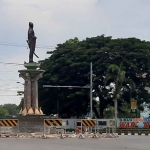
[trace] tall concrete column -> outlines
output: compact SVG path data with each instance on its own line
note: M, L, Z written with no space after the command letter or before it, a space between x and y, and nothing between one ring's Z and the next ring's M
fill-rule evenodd
M37 109L38 109L38 80L43 77L42 76L43 73L41 73L37 72L37 75L33 78L31 84L32 82L32 100L31 104L32 102L32 107L34 111Z
M20 72L19 77L22 77L23 78L25 82L24 87L24 93L23 108L23 113L27 113L28 111L31 107L31 81L30 74L28 73Z
M26 108L27 102L27 93L26 95L27 89L26 91L27 87L27 81L25 79L24 88L24 96L23 105L23 109Z
M30 115L34 114L32 115L40 115L44 113L42 111L40 107L39 109L38 102L38 81L41 77L42 79L42 75L44 72L44 70L38 70L36 69L39 64L35 63L31 64L30 62L28 65L27 63L25 67L28 69L22 70L17 71L20 73L19 76L20 77L21 77L25 80L24 91L24 97L23 106L22 110L23 109L21 114L24 115L28 114Z
M26 103L27 113L31 107L31 78L29 73L26 73L26 82L25 80L26 84L26 90L25 88L26 92Z

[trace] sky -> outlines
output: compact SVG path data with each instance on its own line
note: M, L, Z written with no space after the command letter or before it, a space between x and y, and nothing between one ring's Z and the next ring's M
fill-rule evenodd
M93 37L104 34L106 36L112 36L112 38L122 38L135 37L143 40L150 41L150 16L149 18L150 10L150 0L0 0L0 69L0 104L11 103L20 104L20 98L17 94L17 91L23 90L23 85L21 84L25 82L19 76L18 70L24 69L24 65L15 65L5 64L1 62L23 64L25 60L27 63L28 61L29 48L28 50L26 41L27 39L28 23L33 21L34 25L34 30L37 37L37 46L43 46L40 48L36 48L36 53L40 58L38 59L34 57L34 61L43 60L50 56L46 54L47 51L54 50L57 44L63 43L67 40L72 38L77 37L82 40L88 37ZM18 46L13 46L13 42Z

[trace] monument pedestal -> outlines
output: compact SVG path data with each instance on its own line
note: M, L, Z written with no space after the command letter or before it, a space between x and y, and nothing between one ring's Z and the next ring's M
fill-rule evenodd
M42 76L44 72L44 70L39 70L41 69L37 70L37 68L41 65L37 63L25 63L24 65L27 69L17 71L19 72L19 77L21 77L23 78L25 82L24 87L24 95L23 106L21 110L20 109L20 114L23 115L43 115L43 113L41 109L40 107L39 109L38 102L38 80L43 77Z
M40 132L44 132L44 120L45 116L37 115L25 115L27 116L22 116L18 117L19 123L19 132L22 133L29 133Z

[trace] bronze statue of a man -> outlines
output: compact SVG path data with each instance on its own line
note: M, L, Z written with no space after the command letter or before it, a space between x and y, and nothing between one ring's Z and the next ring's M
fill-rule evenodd
M31 22L29 22L28 36L28 40L27 40L30 51L29 56L29 63L33 62L33 54L36 54L34 53L35 51L36 40L38 38L35 36L33 28L33 23Z

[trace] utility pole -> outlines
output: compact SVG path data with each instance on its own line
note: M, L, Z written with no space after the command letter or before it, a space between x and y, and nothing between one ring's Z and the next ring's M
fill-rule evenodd
M91 61L90 68L90 116L91 120L93 116L92 106L93 108L92 104L93 106L92 101L92 93L93 83L92 79L93 73L92 67L92 63Z
M57 107L58 117L59 119L59 100L57 98Z
M93 82L92 78L93 78L92 61L90 64L90 86L57 86L47 85L43 85L44 88L51 88L49 87L54 88L72 88L70 89L75 88L91 89L90 90L90 118L92 119L93 115L93 111L92 107L93 109L92 96ZM57 107L58 109L58 104Z

